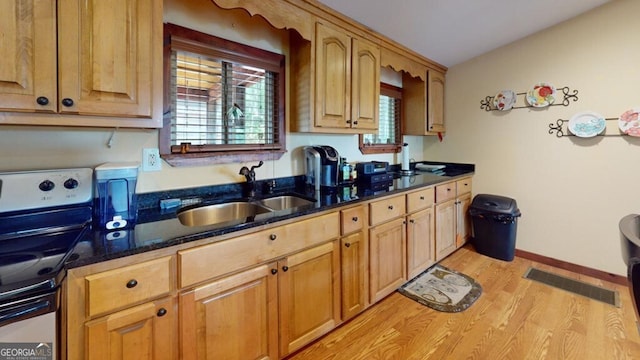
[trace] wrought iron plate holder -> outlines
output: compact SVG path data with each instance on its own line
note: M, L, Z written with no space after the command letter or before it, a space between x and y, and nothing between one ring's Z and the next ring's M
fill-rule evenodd
M557 88L556 91L561 91L563 96L562 101L553 103L547 106L569 106L571 99L575 103L578 99L578 90L571 91L570 87L563 87L561 88ZM493 106L493 101L495 96L486 96L485 99L481 100L480 103L481 104L480 108L486 111L503 111L498 109ZM541 108L530 105L522 105L524 106L514 106L510 109L533 108ZM527 92L516 93L517 96L523 96L523 102L526 104L526 96Z
M571 133L570 132L565 124L570 121L566 119L558 119L555 124L550 122L548 133L553 134L555 133L556 137L577 136ZM603 133L595 136L630 136L627 134L622 133L614 134L609 134ZM617 121L619 118L605 118L606 121Z

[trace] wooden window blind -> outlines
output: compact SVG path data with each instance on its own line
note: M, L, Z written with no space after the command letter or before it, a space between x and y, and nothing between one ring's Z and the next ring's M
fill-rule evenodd
M398 152L401 144L401 123L402 115L401 111L402 107L402 89L382 83L379 100L379 126L377 134L364 134L360 136L360 150L364 153L381 153Z
M284 74L284 56L249 47L169 24L170 30L179 35L170 37L170 50L164 52L168 62L168 109L165 113L165 126L161 138L166 142L170 154L209 154L213 156L222 153L229 159L229 154L253 153L258 152L285 152L284 141L284 92L282 79Z

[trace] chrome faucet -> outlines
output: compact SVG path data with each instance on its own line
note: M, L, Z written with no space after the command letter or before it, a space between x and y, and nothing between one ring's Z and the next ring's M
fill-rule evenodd
M240 169L239 174L245 176L246 180L246 193L248 197L255 197L255 169L260 167L263 165L263 161L261 161L255 166L251 166L251 168L244 166Z

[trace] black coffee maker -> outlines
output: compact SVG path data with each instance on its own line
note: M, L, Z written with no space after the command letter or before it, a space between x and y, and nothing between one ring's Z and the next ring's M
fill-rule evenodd
M337 187L339 183L338 179L339 173L339 154L335 148L327 145L317 145L313 146L304 146L306 175L306 183L314 186L315 190L319 191L323 188L333 188Z

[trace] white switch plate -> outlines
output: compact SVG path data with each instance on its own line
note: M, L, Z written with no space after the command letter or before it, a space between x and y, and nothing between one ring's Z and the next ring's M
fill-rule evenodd
M160 171L162 168L162 162L160 157L158 148L144 148L142 156L142 171Z

